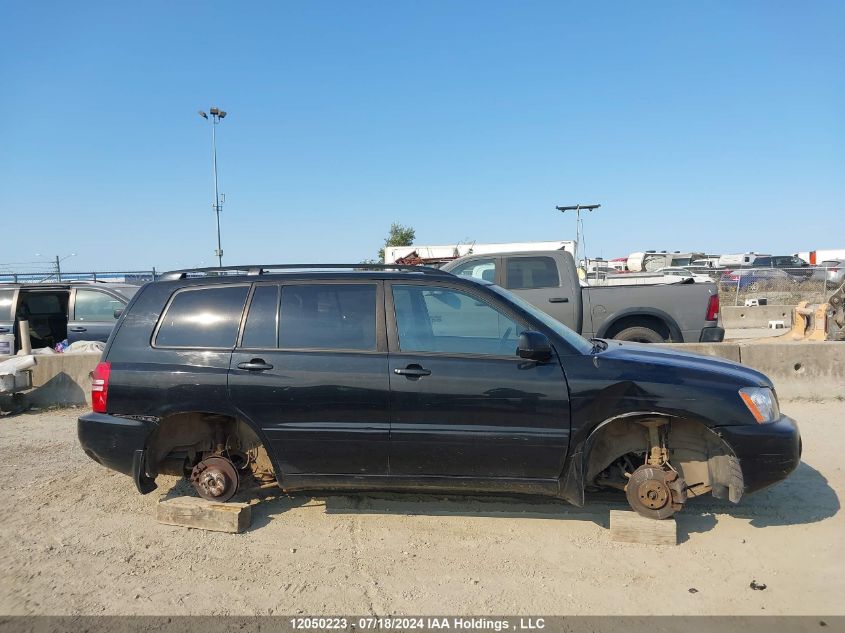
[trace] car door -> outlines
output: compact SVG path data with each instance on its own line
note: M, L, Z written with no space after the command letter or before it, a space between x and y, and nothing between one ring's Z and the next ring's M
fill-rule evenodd
M568 445L570 426L568 390L558 359L543 363L523 360L516 355L518 335L531 326L520 321L502 302L482 290L445 282L389 282L386 299L389 351L391 427L390 434L390 475L395 476L425 476L552 479L560 476Z
M386 475L388 469L389 412L389 387L381 281L321 281L308 280L280 284L260 283L254 286L241 334L230 363L229 392L234 406L262 430L268 440L285 476L332 474L367 475Z
M562 285L556 261L550 256L519 256L509 256L504 258L504 274L500 284L572 329L579 331L581 325L578 321L576 310L579 303L571 299L581 289L566 287Z
M114 294L95 288L74 288L71 292L67 333L67 338L69 343L82 340L106 342L113 329L116 321L114 314L115 310L123 309L129 301Z

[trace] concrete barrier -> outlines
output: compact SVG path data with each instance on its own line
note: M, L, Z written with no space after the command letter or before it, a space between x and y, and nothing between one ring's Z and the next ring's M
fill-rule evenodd
M826 398L845 397L845 342L784 342L767 339L760 342L668 344L659 345L682 351L718 357L747 365L767 375L774 383L781 398ZM99 361L100 354L89 354L36 355L36 366L32 368L33 389L25 394L27 401L36 406L75 405L90 404L90 373Z
M698 344L670 344L664 346L684 351L722 357L739 362L763 373L773 381L781 399L805 398L822 399L845 397L845 342L785 342L765 339L757 342Z
M720 318L722 326L726 329L757 328L764 328L768 326L769 321L776 320L784 322L786 328L790 328L792 323L792 314L794 306L788 305L766 305L762 306L720 306Z
M91 403L91 384L90 373L96 366L100 359L100 353L82 353L78 354L35 355L36 365L31 369L33 390L26 392L26 401L35 406L45 407L59 405L82 405ZM0 357L1 360L9 357Z

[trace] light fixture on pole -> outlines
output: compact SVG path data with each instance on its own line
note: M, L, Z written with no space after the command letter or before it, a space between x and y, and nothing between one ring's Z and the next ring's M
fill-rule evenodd
M215 107L211 107L208 114L202 110L198 111L199 115L205 119L212 122L213 171L215 196L213 206L216 217L217 239L217 248L214 255L218 258L218 266L222 268L222 260L223 252L221 242L220 217L220 213L222 209L222 205L225 201L225 194L220 194L218 188L217 160L216 139L216 128L219 123L228 113Z
M52 263L55 267L55 274L58 281L62 281L61 272L61 263L67 259L76 256L76 253L72 253L61 258L61 255L56 255ZM40 253L36 253L36 257L41 257L42 255ZM50 278L53 275L49 275L45 280Z
M576 250L575 257L577 266L578 258L577 256L579 249L584 257L584 264L586 273L587 264L585 252L585 244L582 243L584 239L583 234L583 226L580 215L581 210L592 211L601 207L600 204L583 205L579 204L570 206L556 206L556 209L562 212L572 211L576 211Z

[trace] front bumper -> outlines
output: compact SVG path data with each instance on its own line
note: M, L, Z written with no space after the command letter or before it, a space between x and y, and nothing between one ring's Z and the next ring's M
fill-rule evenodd
M725 332L724 328L716 326L702 328L701 332L699 342L721 342L724 340Z
M732 449L739 461L743 476L745 493L751 493L783 480L797 467L800 462L802 448L800 435L796 422L783 414L777 421L771 423L721 427L717 431Z
M158 426L155 422L148 420L138 420L91 412L79 417L77 427L79 441L85 453L95 461L113 470L132 476L139 491L144 495L156 488L153 478L147 477L145 465L146 448L149 437Z

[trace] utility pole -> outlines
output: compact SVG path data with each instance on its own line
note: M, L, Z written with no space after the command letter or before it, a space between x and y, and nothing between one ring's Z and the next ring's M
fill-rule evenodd
M216 128L220 121L226 117L227 113L215 107L211 107L208 114L201 110L198 112L203 118L212 122L213 175L215 196L213 206L216 217L217 243L217 248L214 255L218 258L218 267L222 267L222 259L223 253L221 241L220 216L223 202L225 202L225 194L220 194L218 187L217 155L216 144ZM209 120L209 114L212 116Z
M61 282L61 270L60 266L61 262L59 255L56 255L55 259L55 263L58 281Z
M583 205L578 204L570 206L556 206L556 209L564 213L570 211L575 211L576 215L576 251L575 256L577 267L578 263L578 255L579 249L584 257L584 271L586 275L587 263L585 251L585 245L582 245L583 238L583 226L580 214L582 210L592 211L601 207L600 204Z

